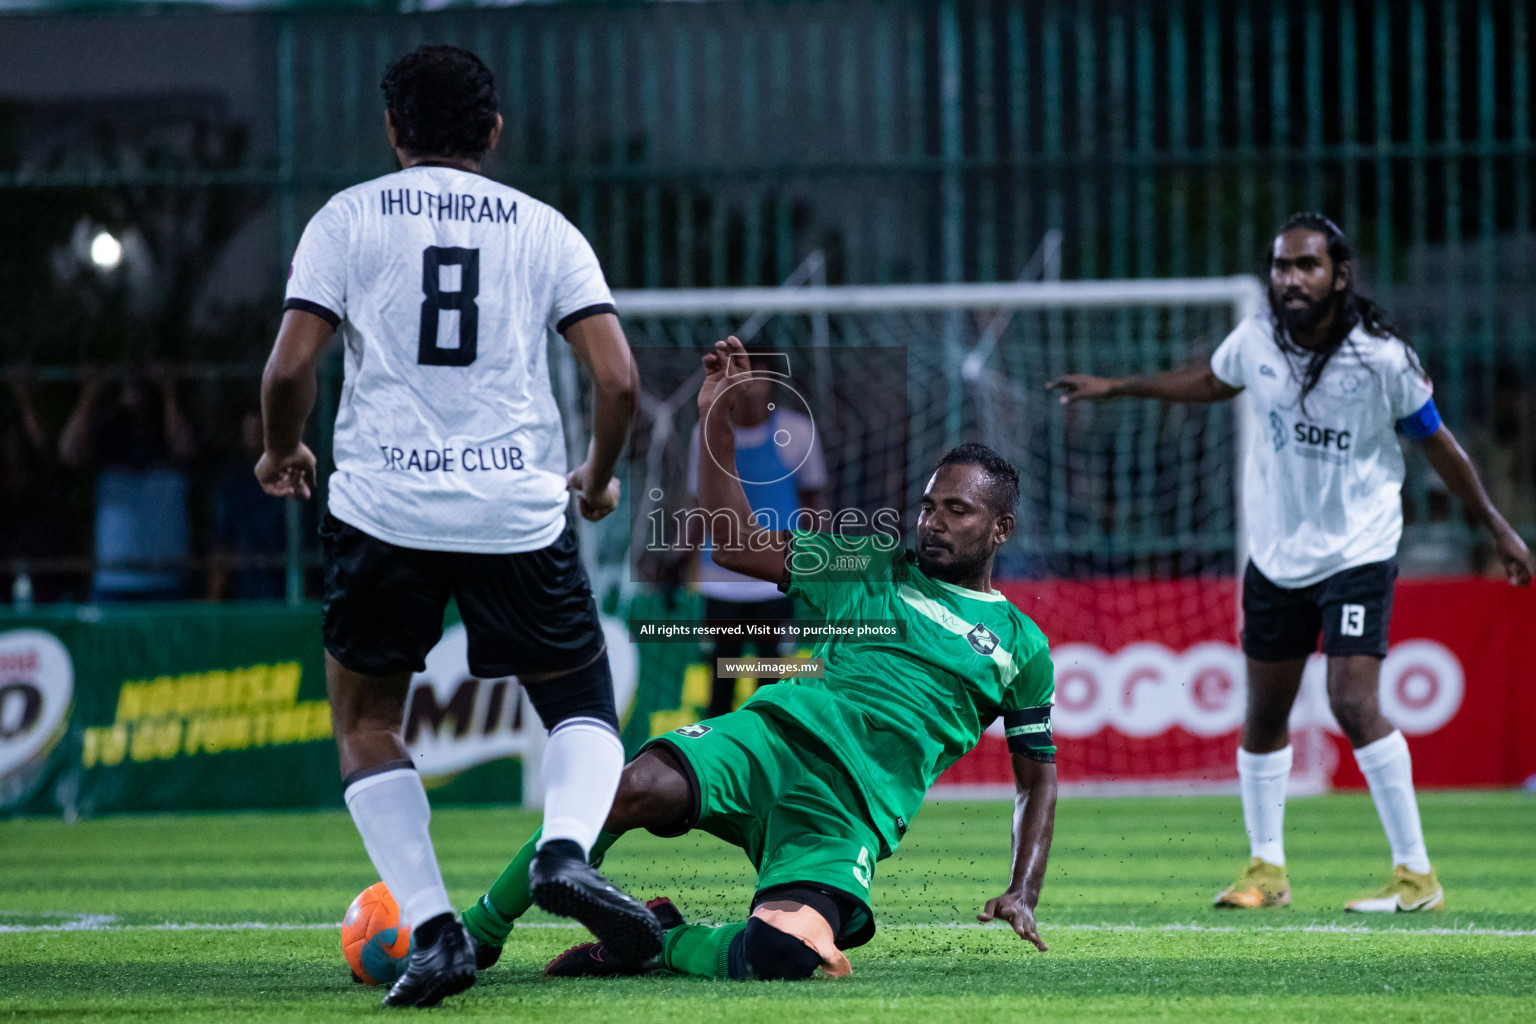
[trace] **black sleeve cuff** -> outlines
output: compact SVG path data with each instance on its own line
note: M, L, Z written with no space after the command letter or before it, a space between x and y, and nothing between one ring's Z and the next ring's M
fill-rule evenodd
M616 307L611 303L599 303L579 309L568 314L557 322L556 331L562 335L574 324L589 317L604 314L617 314Z
M342 319L340 315L321 305L308 300L297 298L288 298L283 305L283 310L299 310L317 316L324 320L334 328L338 326Z

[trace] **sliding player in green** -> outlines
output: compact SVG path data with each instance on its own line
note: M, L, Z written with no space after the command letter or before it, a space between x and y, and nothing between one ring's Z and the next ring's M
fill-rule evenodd
M1050 719L1053 675L1045 638L1037 626L991 587L992 560L1013 531L1018 475L1002 456L980 444L961 445L942 459L923 496L914 552L903 551L893 537L759 529L737 476L729 407L732 386L752 373L740 342L731 337L704 357L707 374L698 399L706 458L700 458L699 504L712 515L715 560L733 571L775 582L831 619L904 623L904 639L828 641L815 652L826 661L823 679L793 679L761 690L739 710L654 738L627 767L594 857L632 828L672 837L698 827L744 849L759 872L749 920L720 926L688 925L664 898L650 903L667 932L660 960L638 967L622 964L600 943L584 943L555 958L545 971L552 976L609 976L657 967L717 979L803 979L820 969L837 976L850 969L842 950L865 944L876 930L869 898L875 863L894 852L937 776L978 743L984 728L1003 717L1017 786L1011 877L1004 893L986 901L978 919L1007 921L1018 935L1044 950L1034 918L1052 836L1057 787ZM515 920L530 907L527 879L536 837L526 845L489 892L463 914L485 967L494 962Z

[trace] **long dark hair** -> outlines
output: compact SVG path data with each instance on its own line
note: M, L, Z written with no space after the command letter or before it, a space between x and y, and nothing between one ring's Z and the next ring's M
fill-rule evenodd
M1305 400L1318 383L1330 359L1344 345L1355 347L1349 336L1358 324L1372 337L1397 339L1404 347L1411 363L1420 374L1424 372L1410 345L1380 306L1357 289L1353 247L1341 229L1326 215L1315 212L1299 212L1288 217L1275 232L1274 238L1298 228L1322 234L1336 275L1340 264L1349 263L1351 267L1345 288L1333 294L1334 314L1328 335L1317 348L1305 349L1291 338L1279 313L1280 307L1272 282L1268 287L1275 343L1284 353L1305 357L1301 380L1300 405L1305 414ZM1266 269L1273 259L1272 250L1266 258Z

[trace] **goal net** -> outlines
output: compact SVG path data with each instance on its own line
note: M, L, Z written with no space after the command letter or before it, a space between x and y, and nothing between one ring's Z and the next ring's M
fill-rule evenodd
M940 455L960 441L980 440L1007 456L1021 475L1016 534L997 559L996 584L1051 640L1057 682L1053 722L1062 784L1077 792L1221 791L1236 788L1235 751L1246 696L1237 584L1245 544L1237 492L1241 443L1236 404L1181 406L1130 400L1063 407L1044 385L1066 372L1120 375L1151 372L1207 357L1238 320L1260 308L1262 287L1251 277L1203 279L627 292L615 297L641 370L644 397L626 471L625 513L586 528L585 547L608 612L632 620L700 619L702 600L688 580L694 563L658 533L656 524L689 502L688 466L702 351L732 332L783 363L784 400L811 419L827 468L822 505L864 523L881 508L894 508L908 539L921 492ZM627 744L703 717L715 675L699 642L639 642L637 686L626 729ZM1332 748L1321 732L1327 712L1319 672L1310 671L1294 717L1295 792L1326 789ZM934 795L978 796L1012 792L1009 761L1001 735L987 735L980 747L949 770ZM573 375L560 373L571 433L584 421Z

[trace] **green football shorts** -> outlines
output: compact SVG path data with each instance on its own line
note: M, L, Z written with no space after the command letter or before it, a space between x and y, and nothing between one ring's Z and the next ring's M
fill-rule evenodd
M691 781L696 803L685 831L697 827L744 850L758 872L758 892L798 882L835 892L856 907L843 923L838 945L854 946L869 940L874 930L869 905L870 887L880 841L874 829L865 819L860 798L844 769L786 735L774 721L748 707L652 738L645 746L663 745L677 755Z

